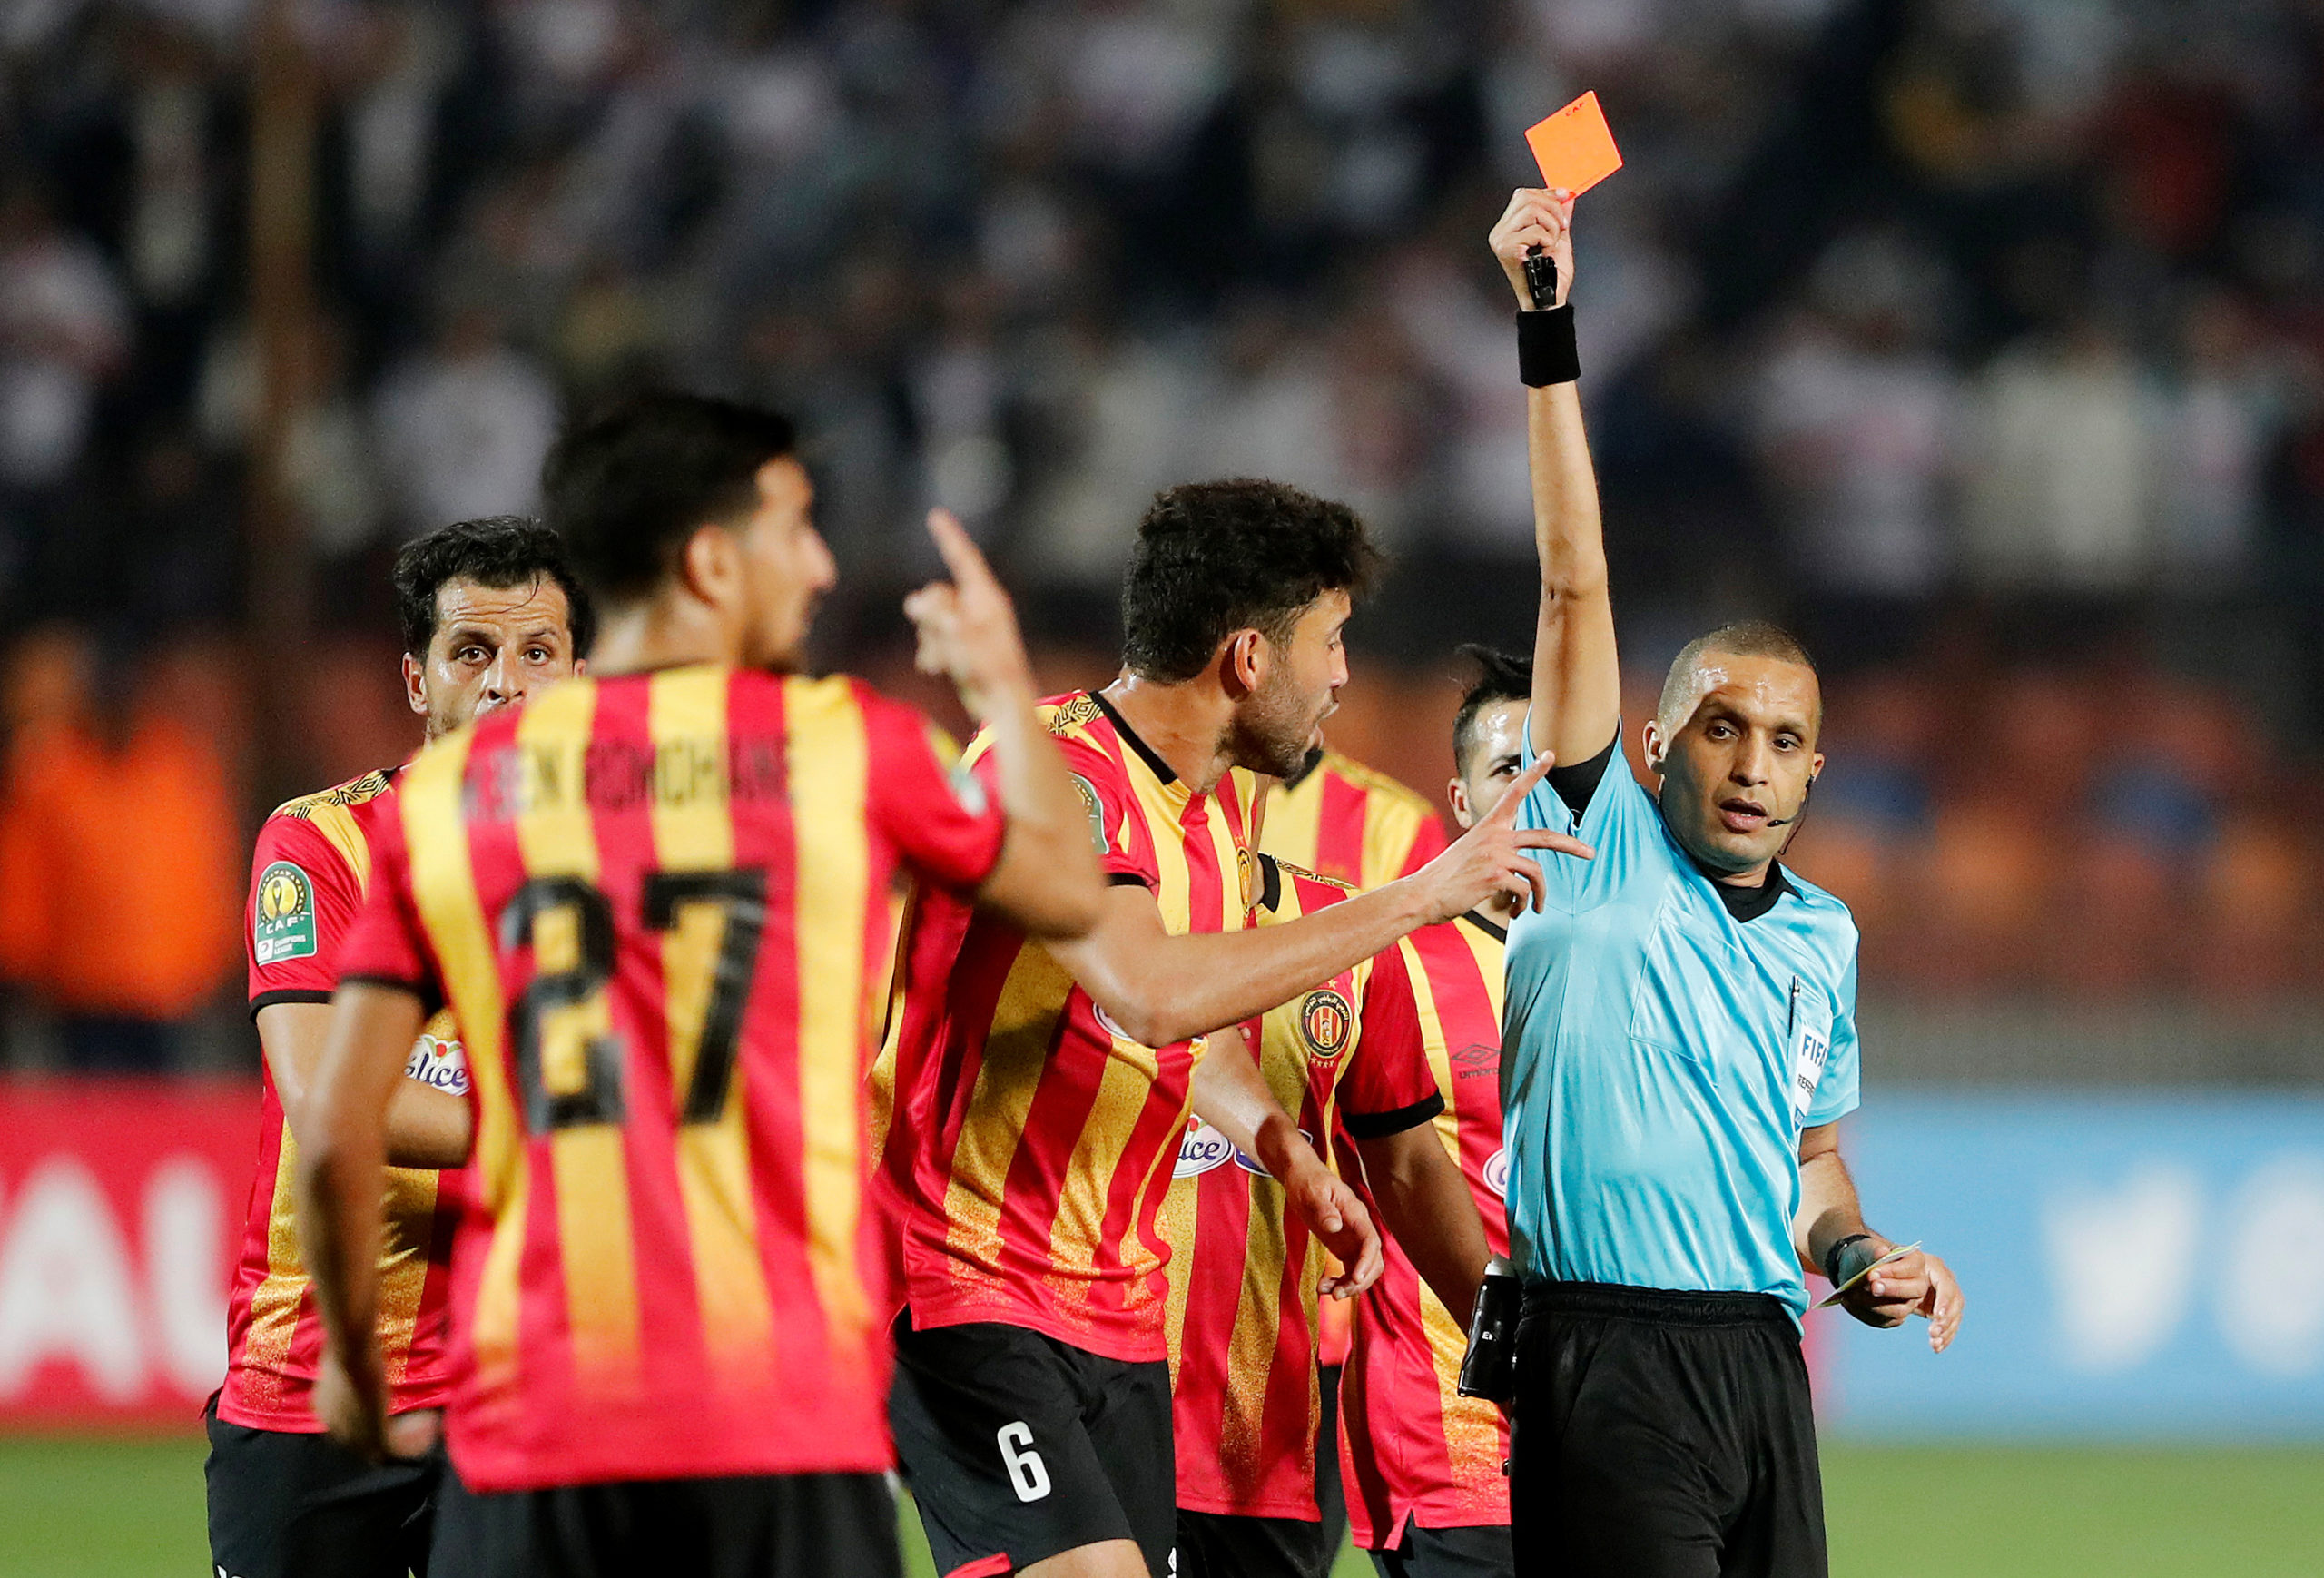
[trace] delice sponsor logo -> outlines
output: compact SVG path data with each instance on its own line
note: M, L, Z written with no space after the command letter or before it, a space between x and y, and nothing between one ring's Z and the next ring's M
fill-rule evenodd
M1236 1158L1236 1149L1218 1131L1197 1118L1192 1118L1180 1145L1178 1157L1174 1167L1174 1179L1196 1178Z
M1507 1148L1503 1147L1493 1153L1486 1161L1482 1170L1482 1178L1485 1186L1497 1198L1505 1199L1510 1164Z

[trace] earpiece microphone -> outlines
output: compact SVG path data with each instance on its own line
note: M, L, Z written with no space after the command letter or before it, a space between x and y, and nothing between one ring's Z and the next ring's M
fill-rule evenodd
M1769 818L1764 825L1770 827L1789 825L1798 821L1807 808L1816 777L1812 775L1804 790L1800 806L1787 818Z

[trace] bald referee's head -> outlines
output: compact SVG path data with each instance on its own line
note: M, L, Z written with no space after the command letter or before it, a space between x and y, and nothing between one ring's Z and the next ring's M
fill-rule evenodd
M1806 804L1809 786L1824 761L1817 749L1823 707L1818 676L1806 647L1788 632L1768 622L1750 621L1726 626L1689 643L1673 662L1645 738L1648 765L1664 778L1660 796L1665 824L1691 855L1713 871L1739 875L1761 870L1780 853Z

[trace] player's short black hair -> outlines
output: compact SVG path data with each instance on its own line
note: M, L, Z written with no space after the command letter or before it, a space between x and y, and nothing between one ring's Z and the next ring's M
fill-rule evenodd
M1122 593L1125 664L1134 674L1163 683L1185 682L1201 672L1233 632L1255 627L1275 642L1285 641L1300 613L1328 590L1344 590L1360 598L1377 572L1381 557L1351 508L1285 484L1244 478L1179 485L1158 493L1144 517Z
M609 602L635 602L653 593L699 527L735 519L754 506L756 473L768 462L796 452L793 422L776 411L721 399L662 390L629 396L588 416L564 431L545 461L543 487L547 518L569 546L576 569L592 590Z
M1478 717L1486 707L1512 701L1529 701L1531 692L1532 667L1531 660L1480 644L1467 643L1456 648L1460 656L1476 664L1478 672L1464 691L1453 722L1452 738L1455 770L1460 772L1474 742L1473 736Z
M457 522L408 542L397 556L391 575L404 652L424 658L438 625L438 593L446 583L461 578L488 588L508 588L545 579L555 581L566 594L574 656L586 657L595 638L596 620L591 598L572 567L563 540L546 525L522 516L497 516Z
M1731 623L1695 638L1683 647L1670 665L1658 702L1657 716L1666 727L1681 721L1671 715L1687 702L1696 671L1706 655L1715 653L1743 656L1763 656L1802 666L1821 680L1816 664L1803 643L1792 632L1771 621L1754 619ZM1819 695L1816 722L1821 723L1821 704Z

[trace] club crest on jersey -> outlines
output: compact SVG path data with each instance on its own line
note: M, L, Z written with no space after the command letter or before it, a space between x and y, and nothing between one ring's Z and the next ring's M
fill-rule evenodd
M1334 1058L1347 1046L1353 1025L1353 1011L1346 998L1334 989L1324 988L1308 993L1300 1010L1300 1030L1314 1056L1325 1060Z
M1482 1170L1482 1180L1496 1198L1505 1199L1510 1166L1509 1152L1505 1146L1496 1150L1486 1161Z
M1093 846L1101 856L1108 853L1108 847L1102 804L1093 784L1080 774L1070 774L1071 781L1081 799L1088 824Z
M278 860L265 868L257 883L253 925L253 955L258 965L264 966L314 955L317 950L317 930L312 884L307 873L294 863Z

